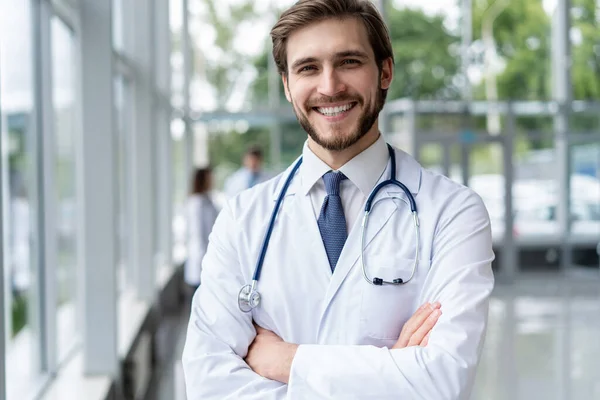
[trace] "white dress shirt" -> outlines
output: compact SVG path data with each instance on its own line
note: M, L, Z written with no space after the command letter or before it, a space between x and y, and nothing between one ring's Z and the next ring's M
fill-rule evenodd
M364 207L366 200L385 170L389 159L389 155L386 143L381 134L376 142L342 166L338 171L343 173L348 179L341 182L340 187L340 195L346 220L347 231L349 235ZM302 191L304 195L309 194L316 220L319 216L323 202L327 194L322 176L332 169L324 162L316 156L305 141L303 152L303 164L300 170L302 185Z

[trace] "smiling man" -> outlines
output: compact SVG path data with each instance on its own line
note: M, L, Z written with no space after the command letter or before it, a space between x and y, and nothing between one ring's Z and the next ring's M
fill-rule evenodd
M469 189L422 168L411 156L386 144L378 129L378 118L393 77L393 53L387 29L375 7L368 0L302 0L283 13L271 33L274 57L289 101L308 136L301 157L280 176L245 191L229 201L216 221L203 265L202 284L194 296L183 360L188 399L467 399L471 391L485 333L489 298L494 283L491 265L493 258L489 218L480 198ZM365 209L370 209L368 220L361 218Z

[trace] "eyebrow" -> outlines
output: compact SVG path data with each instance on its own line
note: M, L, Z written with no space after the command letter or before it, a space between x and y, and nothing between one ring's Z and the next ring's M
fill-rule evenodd
M356 50L348 50L346 51L338 52L334 54L334 59L346 58L347 57L368 58L368 54L362 51ZM319 60L314 57L305 57L297 60L290 66L292 70L297 68L305 64L316 62Z

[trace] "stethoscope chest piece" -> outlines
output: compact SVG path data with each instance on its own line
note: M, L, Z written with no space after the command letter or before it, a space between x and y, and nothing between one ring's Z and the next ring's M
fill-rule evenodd
M251 311L259 305L261 297L259 292L251 284L247 284L242 287L239 292L238 297L238 306L241 311L246 313Z

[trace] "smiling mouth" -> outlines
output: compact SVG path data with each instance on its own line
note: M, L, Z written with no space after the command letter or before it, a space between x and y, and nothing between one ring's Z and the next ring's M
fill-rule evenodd
M327 117L335 117L343 114L348 112L356 106L357 102L353 102L342 106L332 107L313 107L313 110L317 111L320 114Z

